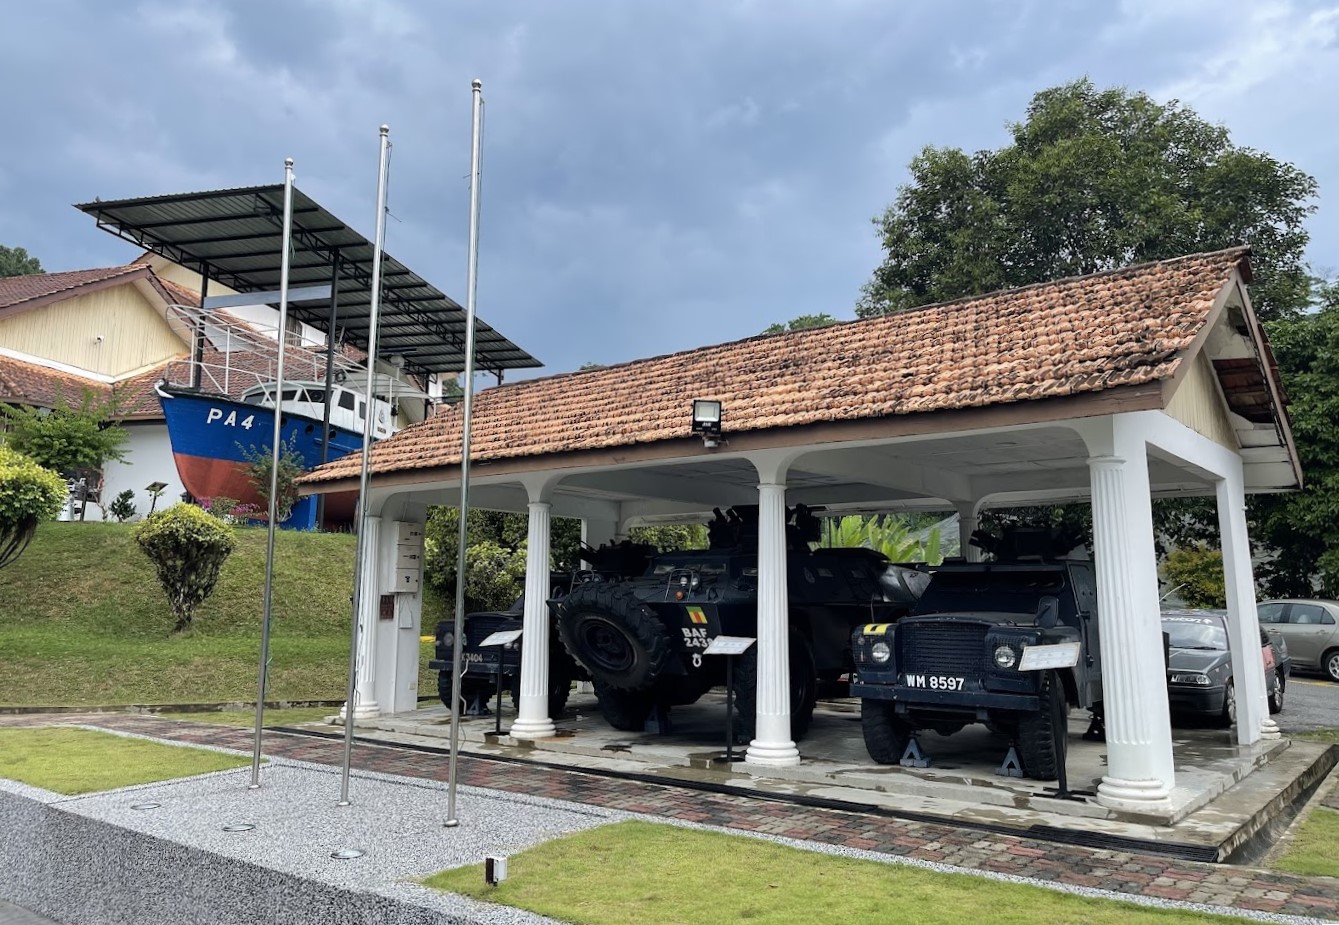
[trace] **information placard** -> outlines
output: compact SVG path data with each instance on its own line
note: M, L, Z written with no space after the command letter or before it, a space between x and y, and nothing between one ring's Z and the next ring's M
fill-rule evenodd
M501 631L495 632L487 637L477 645L481 647L498 646L508 645L521 637L523 630L517 630Z
M1058 644L1025 646L1018 666L1020 671L1032 671L1076 666L1080 653L1080 642L1067 642Z
M720 636L714 637L703 651L703 655L740 655L747 651L756 641L754 637Z

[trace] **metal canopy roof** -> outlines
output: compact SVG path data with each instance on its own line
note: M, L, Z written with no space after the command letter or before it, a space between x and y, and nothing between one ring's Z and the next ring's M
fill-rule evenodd
M265 292L279 289L284 186L273 185L77 204L76 208L96 218L98 226L121 238L200 272L240 292ZM293 254L290 270L290 288L330 284L336 253L340 264L336 335L361 348L367 348L374 244L295 187L293 191ZM383 300L380 321L379 354L404 356L406 364L427 372L458 372L464 368L466 315L463 307L386 253L382 265ZM502 370L541 367L540 362L476 317L476 363L481 370L501 375ZM330 334L326 309L290 304L290 312L302 321Z

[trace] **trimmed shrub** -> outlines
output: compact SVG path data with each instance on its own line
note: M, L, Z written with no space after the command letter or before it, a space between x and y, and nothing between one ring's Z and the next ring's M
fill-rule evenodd
M137 512L137 507L134 502L135 494L134 489L126 489L118 494L108 507L108 513L115 517L118 523L124 523L134 517Z
M192 505L178 504L147 517L135 530L135 539L156 567L160 583L167 595L175 620L174 633L189 628L195 611L213 591L224 563L233 550L235 543L233 530L221 520Z
M4 446L0 446L0 568L16 560L28 545L41 522L55 517L60 511L68 492L65 481L56 473L42 467L31 459Z

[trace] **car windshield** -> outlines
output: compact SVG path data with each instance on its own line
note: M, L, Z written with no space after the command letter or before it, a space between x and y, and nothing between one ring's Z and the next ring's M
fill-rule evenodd
M1043 597L1060 595L1065 589L1064 572L1059 568L1031 570L1003 569L999 570L935 571L913 612L922 614L988 610L995 612L1023 614L1035 614Z
M1164 616L1162 621L1163 631L1168 634L1170 647L1174 648L1219 651L1226 651L1228 647L1226 629L1221 621L1210 617Z

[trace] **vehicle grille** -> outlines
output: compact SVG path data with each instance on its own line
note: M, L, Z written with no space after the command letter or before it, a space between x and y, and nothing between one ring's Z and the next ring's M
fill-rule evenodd
M899 672L977 676L987 668L987 656L985 642L989 628L986 624L945 622L920 623L910 622L897 626L897 668Z
M513 617L498 615L475 615L467 618L465 628L466 648L474 648L491 634L500 630L518 629L521 623Z

